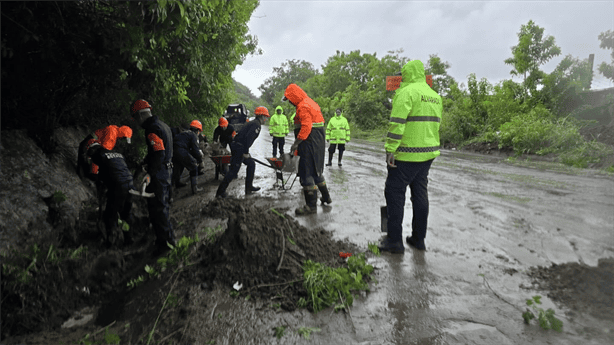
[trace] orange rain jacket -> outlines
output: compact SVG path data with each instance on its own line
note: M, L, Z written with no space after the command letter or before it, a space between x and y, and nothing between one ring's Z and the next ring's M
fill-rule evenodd
M300 123L300 129L297 138L301 140L306 140L311 133L312 128L314 124L321 124L322 127L325 122L318 104L309 97L307 95L297 84L290 84L286 89L284 95L292 104L296 106L296 116L294 120L295 126Z

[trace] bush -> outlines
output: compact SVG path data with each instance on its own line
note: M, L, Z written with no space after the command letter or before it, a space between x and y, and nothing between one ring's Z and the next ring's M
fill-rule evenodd
M548 147L548 138L552 128L554 125L552 121L552 116L549 111L542 106L537 106L529 112L514 117L511 121L507 122L500 127L499 140L499 147L511 146L516 154L531 153L535 153L544 147Z

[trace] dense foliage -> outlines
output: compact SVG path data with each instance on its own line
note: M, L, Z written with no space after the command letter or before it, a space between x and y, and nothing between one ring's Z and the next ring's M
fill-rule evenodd
M219 117L235 95L231 74L237 64L241 64L247 55L258 52L256 38L248 34L247 23L258 4L256 0L209 0L184 2L171 0L144 1L2 2L2 96L3 128L25 128L48 150L54 149L50 139L55 128L66 125L84 125L92 129L109 124L130 124L128 108L132 101L143 97L152 103L154 113L174 127L196 118L204 121Z
M613 150L605 145L584 140L579 130L591 120L611 121L612 97L597 104L586 101L593 74L588 60L567 55L550 74L539 69L544 64L562 53L555 40L533 21L528 21L518 32L518 44L511 49L511 56L502 63L512 65L511 76L519 77L523 81L504 80L494 85L484 78L479 78L473 73L469 75L466 84L457 82L446 72L452 65L433 53L425 63L426 74L433 75L433 89L443 97L444 109L441 131L442 145L457 146L479 142L494 143L512 150L516 153L555 154L566 164L582 166L597 162ZM394 93L385 89L385 77L394 75L410 58L403 56L403 50L392 51L380 58L373 54L364 54L357 50L349 53L336 51L318 71L306 61L289 61L273 71L275 73L258 88L263 94L263 101L271 107L289 105L281 103L280 99L286 86L291 82L297 83L319 104L326 120L333 116L335 108L342 108L352 127L352 133L380 141L385 137ZM602 48L613 49L611 42L612 31L600 34ZM612 66L604 63L598 68L601 73L608 77Z

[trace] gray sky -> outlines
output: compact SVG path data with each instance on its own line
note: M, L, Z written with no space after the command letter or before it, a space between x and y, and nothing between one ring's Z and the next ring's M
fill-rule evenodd
M407 1L303 0L261 0L260 6L255 10L249 23L250 34L257 36L263 54L251 56L232 73L235 80L247 86L257 96L261 96L258 88L282 62L293 59L309 61L321 72L327 59L339 50L348 53L354 50L383 57L390 51L402 48L406 57L426 62L430 54L435 54L452 65L448 73L460 83L466 83L469 73L475 73L478 79L485 78L494 84L504 79L510 79L512 67L505 64L504 60L511 57L511 47L519 44L517 35L521 26L531 20L544 29L544 34L553 36L563 53L542 67L545 72L550 73L567 54L584 60L591 53L595 54L593 90L614 86L612 82L602 77L597 71L597 67L602 61L611 62L610 51L599 47L598 34L614 28L614 1Z

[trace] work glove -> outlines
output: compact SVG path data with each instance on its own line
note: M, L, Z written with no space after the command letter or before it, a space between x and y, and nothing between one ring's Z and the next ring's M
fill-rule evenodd
M389 167L396 168L395 162L394 153L388 152L386 152L386 162Z
M303 140L298 139L297 138L291 147L290 152L295 152L298 148L298 147Z
M243 153L243 159L247 159L251 158L251 155L249 153L245 153L244 155Z

